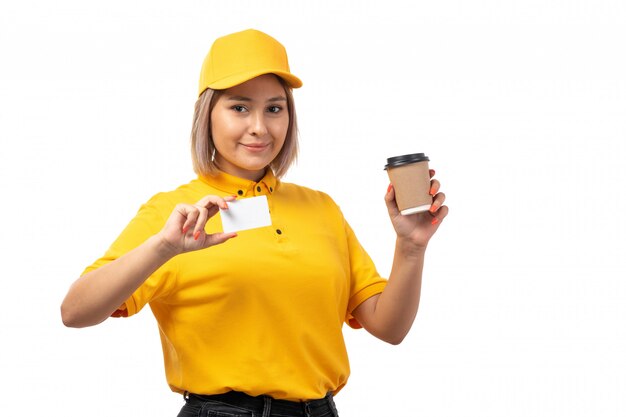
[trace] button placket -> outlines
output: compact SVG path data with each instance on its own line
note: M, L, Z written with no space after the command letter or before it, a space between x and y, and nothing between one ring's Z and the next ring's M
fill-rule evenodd
M270 213L270 215L272 223L273 233L276 239L280 241L284 241L285 239L285 232L283 226L280 225L275 223L274 213L273 206L273 199L271 195L268 195L267 198L268 198L268 202Z

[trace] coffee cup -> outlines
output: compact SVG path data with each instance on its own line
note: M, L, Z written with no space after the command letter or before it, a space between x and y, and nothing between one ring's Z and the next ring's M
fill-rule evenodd
M402 215L407 215L429 210L432 204L432 197L429 193L430 189L429 158L423 153L415 153L388 158L387 163L384 168L387 172L395 191L395 198L399 209Z

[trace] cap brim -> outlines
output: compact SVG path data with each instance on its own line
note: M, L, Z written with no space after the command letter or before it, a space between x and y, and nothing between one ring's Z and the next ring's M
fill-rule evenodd
M298 88L303 85L302 81L297 77L290 73L280 70L270 70L253 71L232 75L214 82L206 86L206 88L210 88L216 90L221 90L230 88L243 83L261 75L268 74L275 74L284 80L292 88Z

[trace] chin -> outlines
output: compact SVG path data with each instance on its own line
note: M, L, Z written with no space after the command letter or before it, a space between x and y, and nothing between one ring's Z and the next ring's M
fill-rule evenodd
M246 163L241 163L239 166L243 169L253 171L257 171L263 169L269 165L269 162L261 162L263 163L255 162L250 162Z
M244 169L252 171L256 171L264 169L270 165L273 159L264 158L260 159L253 158L251 159L246 159L245 161L241 161L240 167Z

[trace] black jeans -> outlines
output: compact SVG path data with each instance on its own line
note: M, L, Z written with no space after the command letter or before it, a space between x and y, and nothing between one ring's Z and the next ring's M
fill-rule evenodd
M276 400L268 396L253 397L239 392L232 391L223 394L213 395L201 395L191 394L185 395L185 403L177 417L338 417L338 416L331 392L323 399L299 402Z

